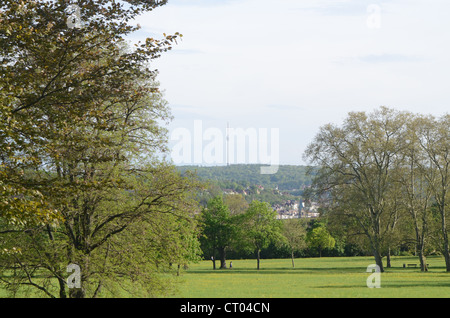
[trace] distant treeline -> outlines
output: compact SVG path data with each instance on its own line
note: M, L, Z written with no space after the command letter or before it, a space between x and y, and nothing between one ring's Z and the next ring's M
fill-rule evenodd
M299 195L303 189L311 184L311 177L307 174L308 167L304 166L284 165L280 165L277 173L273 174L261 174L260 169L261 165L253 164L236 164L238 165L205 167L206 166L179 166L178 168L181 172L190 171L195 171L201 179L206 180L216 181L221 187L236 190L245 189L255 185L259 185L265 188L274 189L278 188L281 191L297 192L296 195Z

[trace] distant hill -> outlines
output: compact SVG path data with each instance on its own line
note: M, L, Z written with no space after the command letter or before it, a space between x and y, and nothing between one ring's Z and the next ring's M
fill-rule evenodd
M202 166L178 166L179 172L192 171L196 172L199 177L204 180L208 180L217 182L221 188L234 189L247 188L253 186L260 186L271 189L277 189L281 191L285 191L295 195L300 195L303 189L311 184L311 176L307 175L307 166L280 165L277 174L265 175L260 173L260 169L261 165L253 164L235 164L237 165L208 167Z

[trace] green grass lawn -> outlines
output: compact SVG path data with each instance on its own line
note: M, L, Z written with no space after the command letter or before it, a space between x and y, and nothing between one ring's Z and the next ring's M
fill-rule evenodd
M374 263L373 257L346 257L344 258L318 258L296 259L294 269L290 259L283 259L261 260L261 269L256 271L256 260L233 260L233 268L224 270L212 270L212 261L205 261L191 265L181 278L182 282L175 297L188 298L302 298L328 297L401 298L407 298L411 297L426 298L431 297L435 298L450 297L450 273L445 272L444 261L442 257L429 257L428 262L430 266L429 272L422 273L419 268L403 268L403 263L419 263L417 257L393 257L392 262L392 267L386 269L381 275L381 288L367 288L366 281L370 274L366 272L367 266Z
M392 257L392 267L381 273L381 288L367 288L366 279L372 274L366 272L368 265L374 264L374 257L343 257L341 258L307 258L295 260L295 268L292 268L291 259L279 259L261 260L261 269L256 271L256 260L233 260L233 269L213 270L211 261L203 261L197 264L193 264L179 277L171 277L170 280L176 281L177 291L172 297L181 298L328 298L411 298L450 298L450 273L445 272L445 265L443 257L429 257L428 262L430 266L429 272L422 273L419 268L403 268L404 263L419 263L417 257ZM18 297L46 297L34 291L29 294L19 293ZM133 293L126 293L116 297L136 297ZM0 298L7 297L7 293L0 289ZM101 297L110 297L107 293Z

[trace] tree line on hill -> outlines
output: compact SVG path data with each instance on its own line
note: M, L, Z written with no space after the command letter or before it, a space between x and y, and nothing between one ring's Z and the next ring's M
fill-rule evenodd
M179 172L191 171L195 172L201 180L215 181L222 189L231 189L239 191L255 186L261 186L270 189L277 189L281 191L296 191L298 192L311 184L311 177L309 167L304 166L284 165L280 165L276 174L260 174L260 165L254 164L233 164L235 165L210 167L204 166L178 166Z

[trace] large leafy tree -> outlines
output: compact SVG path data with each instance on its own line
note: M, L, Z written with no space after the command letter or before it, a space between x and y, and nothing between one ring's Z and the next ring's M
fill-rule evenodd
M421 175L427 183L427 191L429 190L434 201L437 207L440 229L438 240L438 245L444 257L446 264L446 271L450 273L450 253L449 232L448 225L449 211L448 207L450 198L450 133L449 129L450 125L450 115L446 114L439 118L430 116L426 117L423 116L419 118L419 124L415 131L418 143L425 157L424 161L417 165L421 171Z
M431 237L445 257L447 271L450 271L449 240L448 236L449 160L449 116L445 115L439 118L397 111L383 107L371 113L350 113L342 126L327 125L323 126L305 153L305 157L320 167L316 174L310 194L317 199L321 199L330 219L356 234L363 234L378 266L383 271L382 257L389 254L391 247L399 242L414 238L422 270L426 272L426 244ZM398 229L404 229L402 234Z
M397 182L400 183L403 195L401 202L404 208L411 218L415 237L416 249L419 259L422 271L427 271L426 252L426 245L430 238L430 229L433 220L430 209L433 202L433 186L435 183L435 170L430 165L430 161L426 153L421 148L420 133L425 125L429 125L429 119L422 116L416 116L407 123L407 135L406 133L407 145L403 152L402 157L404 162L403 167L397 175Z
M285 238L282 234L282 225L281 221L276 219L277 213L271 207L269 203L255 200L250 203L250 205L243 217L244 220L242 230L243 244L254 250L257 260L257 269L260 270L260 258L261 250L269 246L270 243L284 242Z
M316 195L323 198L328 198L328 202L332 205L330 211L335 214L339 214L341 219L351 223L355 223L367 239L377 264L383 272L382 257L389 247L389 238L398 219L398 210L396 204L399 194L393 172L401 166L400 155L405 147L405 128L409 114L382 107L370 114L363 112L350 112L341 127L333 125L325 125L316 136L305 152L305 158L320 167L315 177L313 188Z
M70 27L68 20L71 14L69 1L64 0L48 1L3 1L0 5L0 90L0 127L1 165L0 182L4 216L14 223L41 222L59 217L57 212L46 203L39 185L23 177L28 169L36 170L50 166L60 173L68 172L60 160L72 156L87 163L93 156L86 156L86 146L106 146L109 142L110 150L95 154L95 161L107 160L114 155L114 146L122 141L111 133L119 129L118 116L122 117L120 125L129 124L128 132L121 137L130 140L132 131L144 123L137 119L140 112L146 111L139 106L147 99L156 97L159 89L149 83L156 74L148 69L147 63L169 48L176 36L168 36L162 40L148 39L143 43L139 43L135 49L127 52L123 50L124 36L138 29L127 22L139 14L162 5L166 1L95 1L81 0L77 2L81 27ZM146 124L146 133L154 133L153 138L159 135L154 118L168 118L166 110L154 102L154 114ZM151 145L158 146L159 138L154 138ZM117 108L119 104L126 107Z
M216 196L208 202L207 206L203 211L201 217L201 221L203 225L203 236L202 240L205 251L209 251L213 260L213 266L215 269L215 263L216 253L218 254L220 261L220 269L226 268L226 253L229 248L231 248L236 239L237 231L237 222L236 224L237 217L231 214L229 208L225 205L221 196Z
M150 70L149 63L169 48L179 35L165 35L162 40L150 38L131 49L125 45L124 36L140 28L129 23L137 15L163 5L167 1L99 1L81 0L77 2L79 24L72 25L69 21L72 6L65 0L48 1L3 1L0 5L0 90L0 147L0 243L2 247L0 258L1 269L16 274L10 279L3 275L2 281L12 292L23 285L37 288L49 296L70 297L100 296L104 286L112 290L112 286L127 279L140 282L150 295L164 289L165 284L157 283L158 272L168 264L183 264L193 259L196 252L194 214L196 206L189 193L195 186L190 178L178 175L173 168L156 159L156 154L165 151L166 129L158 123L170 120L170 113L155 80L156 72ZM67 290L66 266L71 263L80 265L82 288Z

